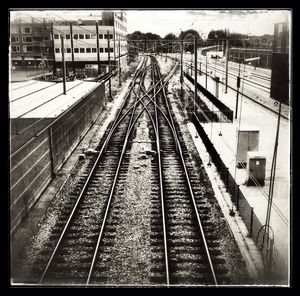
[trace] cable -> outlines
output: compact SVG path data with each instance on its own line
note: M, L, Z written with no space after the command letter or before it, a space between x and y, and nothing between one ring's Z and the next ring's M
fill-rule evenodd
M244 171L246 171L249 176L249 177L253 182L257 188L259 190L266 200L268 200L268 196L267 195L263 190L261 186L258 182L254 176L247 168L243 163L241 159L237 156L237 154L231 147L224 138L223 136L222 139L222 140L225 145L227 148L238 161L242 167ZM282 219L285 224L287 225L287 220L279 208L273 203L272 205L278 214ZM206 119L208 124L213 123L207 117L206 115L205 117ZM216 131L218 130L214 127L212 128Z

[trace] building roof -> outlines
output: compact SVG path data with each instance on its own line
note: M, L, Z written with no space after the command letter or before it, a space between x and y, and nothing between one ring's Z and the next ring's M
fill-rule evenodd
M54 118L59 116L63 112L69 108L85 95L97 87L100 83L95 82L78 80L72 81L66 83L67 94L63 95L63 86L62 82L56 83L31 80L27 82L15 83L10 84L9 96L10 118Z

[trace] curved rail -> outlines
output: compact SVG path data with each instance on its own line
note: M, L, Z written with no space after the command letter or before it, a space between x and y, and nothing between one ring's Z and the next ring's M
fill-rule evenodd
M197 218L197 221L198 225L203 241L206 253L210 268L211 274L213 278L215 285L218 285L214 268L212 262L210 254L206 240L202 224L200 218L199 211L198 211L192 186L185 162L181 146L178 138L177 131L176 134L176 140L178 145L181 162L184 169L185 175L189 190L191 198L193 205L193 209ZM164 87L163 88L163 97L167 107L168 113L169 116L173 126L175 127L173 118ZM160 73L157 69L157 73L158 77L160 77Z
M76 211L81 200L84 195L95 170L99 162L104 150L105 144L104 144L96 159L94 164L90 172L80 193L69 217L59 238L58 242L57 242L49 260L48 261L40 279L39 284L41 284L42 283L49 268L57 251L68 228L72 219L73 219L75 211ZM115 125L115 123L120 115L122 110L121 108L115 120L113 125ZM123 107L130 94L130 91L129 91L123 104ZM134 80L136 79L139 73L140 72L137 72ZM106 138L105 142L110 140ZM135 86L132 84L131 88Z

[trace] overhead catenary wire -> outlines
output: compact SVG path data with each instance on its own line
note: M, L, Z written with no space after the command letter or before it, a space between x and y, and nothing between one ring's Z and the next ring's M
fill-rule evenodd
M263 190L261 186L258 182L254 176L247 168L242 162L240 158L237 156L237 152L231 147L225 139L224 137L221 137L222 142L226 145L222 147L225 147L231 152L233 157L239 162L243 170L248 174L250 179L252 180L256 187L260 192L265 199L268 200L268 196ZM287 226L287 220L283 213L281 211L276 204L273 203L272 206L280 217L286 226ZM204 116L208 124L210 124L212 123L207 116ZM212 129L217 132L217 128L215 128L214 125Z

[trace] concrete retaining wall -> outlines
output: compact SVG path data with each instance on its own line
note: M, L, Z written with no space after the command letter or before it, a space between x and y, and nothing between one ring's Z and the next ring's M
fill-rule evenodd
M105 87L103 82L94 90L81 99L66 112L53 122L36 136L32 138L16 152L10 157L10 205L11 227L11 235L15 232L18 226L26 216L53 178L55 174L61 167L101 112L103 108L105 100L104 101Z

